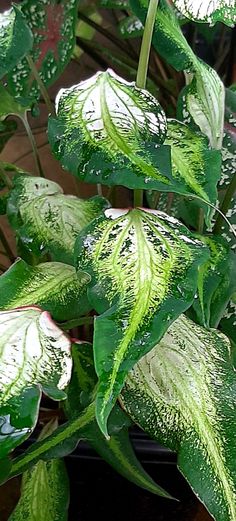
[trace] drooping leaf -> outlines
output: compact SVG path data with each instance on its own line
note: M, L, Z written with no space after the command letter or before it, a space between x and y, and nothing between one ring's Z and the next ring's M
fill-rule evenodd
M20 10L15 4L11 9L0 14L0 79L4 76L17 65L18 62L31 50L33 43L33 37L30 29L27 24L25 19Z
M224 115L225 93L224 86L216 71L203 62L198 61L198 65L195 73L192 78L191 82L183 91L181 95L182 99L182 111L185 117L190 116L195 124L200 128L201 132L208 137L211 147L217 149L221 149L222 145L224 130Z
M60 186L53 182L36 177L22 176L15 180L15 185L9 198L7 211L10 222L17 234L26 245L29 250L36 254L49 252L53 260L73 264L73 252L75 240L78 234L88 223L108 206L108 202L104 198L96 196L88 200L83 200L71 195L64 195Z
M104 437L99 428L95 419L88 426L85 433L86 438L89 443L98 453L106 461L121 474L134 483L154 493L170 498L169 494L156 484L148 475L138 461L129 439L129 434L128 430L132 422L130 420L117 404L112 412L109 421L109 425L110 439L108 440ZM82 342L77 342L72 345L73 367L72 378L68 388L67 397L65 404L66 413L70 419L79 414L91 401L97 381L93 360L92 345Z
M177 70L195 70L197 59L194 53L188 43L183 34L177 17L173 9L166 0L159 0L152 42L154 47L161 56ZM143 24L145 23L147 12L149 4L149 0L130 0L129 2L134 14L140 19Z
M0 347L1 351L0 366L0 458L4 458L8 453L30 435L36 424L40 399L42 391L55 400L63 400L66 396L63 390L67 385L70 378L72 364L70 354L70 341L51 319L49 312L44 312L36 306L31 306L0 312Z
M134 15L131 16L127 17L125 17L119 24L119 30L120 34L124 39L131 38L136 38L142 36L144 27L142 23L138 17Z
M77 12L78 0L48 0L24 0L21 6L21 9L27 23L33 34L34 42L31 54L33 60L45 85L49 87L60 75L69 61L75 44L75 27L77 16ZM26 59L18 60L16 66L8 76L8 86L13 95L28 96L37 98L39 94L39 89L33 77Z
M55 459L48 462L40 461L33 467L25 472L22 477L21 490L21 495L17 505L10 517L8 521L46 521L67 521L68 517L69 495L69 482L65 465L62 459ZM45 426L40 435L40 439L44 438L52 432L55 427L53 423Z
M86 295L86 286L89 280L89 276L82 272L78 278L73 267L69 265L57 262L52 262L42 263L37 266L31 266L19 258L0 278L0 309L5 310L23 306L38 305L44 310L50 312L54 320L61 321L69 320L84 314L90 309Z
M211 254L208 260L199 269L197 298L194 299L190 316L198 323L207 327L217 327L221 318L232 295L236 290L236 258L227 243L222 237L206 236L199 236L202 242L208 246Z
M232 27L236 22L236 4L235 0L173 0L174 4L177 8L185 17L198 22L203 22L211 24L215 24L217 22L222 22Z
M203 199L208 200L215 205L217 198L217 186L221 173L221 155L219 151L209 149L208 140L201 134L193 131L186 125L178 121L170 119L168 122L168 128L166 141L171 147L172 168L174 177L185 179L186 182L189 186L191 191Z
M78 237L75 249L75 257L78 271L82 270L91 274L90 292L89 296L91 303L98 312L108 310L95 320L94 349L96 370L99 377L99 385L97 395L97 420L102 431L107 434L106 422L109 414L124 382L127 372L144 353L149 351L165 332L169 324L183 311L191 305L197 285L197 273L199 265L208 257L208 250L198 241L194 239L189 231L176 220L161 212L140 209L128 210L105 210L105 215L94 220Z
M235 430L236 410L235 394L236 376L230 357L230 345L228 339L215 330L208 331L182 315L173 323L160 343L137 364L128 376L122 395L122 402L125 409L138 424L155 439L178 452L178 466L197 495L205 505L216 521L231 521L236 519L236 474L235 470L236 444Z

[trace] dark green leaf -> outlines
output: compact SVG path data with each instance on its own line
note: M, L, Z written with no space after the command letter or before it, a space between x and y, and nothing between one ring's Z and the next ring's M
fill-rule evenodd
M25 176L20 176L15 182L9 198L7 211L10 222L20 238L26 245L29 250L36 255L49 252L53 260L73 264L73 253L75 240L81 229L85 226L105 208L109 205L105 199L97 196L87 200L83 200L71 195L64 195L61 188L57 183L41 178Z
M182 315L171 326L162 341L136 365L129 375L122 393L122 402L126 410L141 427L154 438L178 453L178 466L197 495L217 521L231 521L236 519L236 472L235 468L236 448L235 426L236 416L236 402L235 398L236 376L230 356L230 345L228 339L215 330L208 331Z
M0 458L4 458L8 453L30 435L37 421L38 411L42 390L53 399L58 400L65 399L66 395L63 390L69 382L71 370L70 341L54 323L48 313L35 306L0 312L0 346L1 350L0 373Z
M33 37L30 29L27 24L25 19L20 10L17 6L13 6L10 10L0 13L0 79L4 76L17 65L20 60L31 50L33 43Z
M75 256L78 270L88 272L91 276L91 291L89 297L94 308L99 312L104 304L104 293L110 309L95 320L94 346L96 371L99 376L99 384L97 396L97 419L102 431L107 434L106 426L107 418L122 387L127 372L144 353L149 351L165 332L169 325L179 314L190 306L193 300L197 285L198 268L208 257L208 250L198 241L194 239L189 231L176 220L161 212L137 209L131 211L113 209L105 211L104 215L96 219L79 235L75 249Z
M220 330L227 335L234 344L236 347L236 296L235 293L233 297L230 301L227 307L223 317L219 325Z
M27 102L29 101L25 99L25 104L23 99L14 98L0 82L0 120L4 120L8 115L15 115L21 117L23 117L26 111L30 109L30 107Z
M0 309L5 310L18 307L33 305L38 305L46 311L49 311L53 318L58 321L65 321L76 317L87 312L90 308L86 296L86 286L90 279L88 275L83 273L78 277L73 267L62 263L52 262L43 263L34 267L29 265L19 258L0 278Z
M60 75L69 61L75 44L75 27L77 16L77 12L78 0L49 0L24 0L21 6L21 10L24 15L28 25L32 31L34 39L34 43L31 55L40 74L41 78L46 86L51 85ZM37 99L39 93L39 89L33 77L27 61L27 59L17 60L17 65L8 76L8 86L13 95L30 96Z
M120 34L124 39L131 38L136 38L142 36L144 27L143 26L142 22L134 15L124 18L119 24L119 30Z

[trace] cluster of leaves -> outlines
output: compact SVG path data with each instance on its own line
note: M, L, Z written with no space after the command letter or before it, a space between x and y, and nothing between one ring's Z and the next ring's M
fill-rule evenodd
M62 458L73 451L80 440L85 439L120 473L141 487L170 499L170 495L148 476L138 461L129 439L129 428L133 420L154 438L177 452L179 468L216 521L236 521L236 478L234 462L236 406L234 392L236 381L231 347L235 342L235 316L231 312L234 305L236 288L235 259L231 232L215 212L216 204L226 211L229 225L234 225L235 201L233 195L236 154L236 94L233 88L226 90L215 70L196 57L181 30L176 12L166 0L160 0L156 12L153 39L153 47L177 71L185 71L186 85L179 96L176 118L168 118L154 94L119 76L113 70L101 71L77 85L59 91L56 100L56 112L49 115L48 134L52 151L63 167L83 181L115 187L119 185L146 193L147 209L140 204L131 209L112 208L110 202L100 195L86 200L65 193L57 183L16 170L14 166L0 161L0 214L6 214L15 233L20 257L0 278L0 477L2 482L23 473L21 498L10 520L43 518L67 520L68 482ZM27 113L38 102L39 94L59 76L71 57L75 42L78 0L24 0L21 9L14 7L0 16L0 76L5 79L0 86L0 116L3 123L1 147L14 131L14 123L4 120L12 114L21 118L30 136ZM199 1L175 0L173 5L182 15L198 22L234 24L236 20L235 0ZM38 440L19 456L11 454L32 432L37 424L42 393L63 404L64 424L53 420L43 429ZM143 31L149 0L103 1L102 6L127 9L129 16L126 22ZM93 322L93 345L70 337L68 333L73 327ZM43 173L34 148L39 174Z

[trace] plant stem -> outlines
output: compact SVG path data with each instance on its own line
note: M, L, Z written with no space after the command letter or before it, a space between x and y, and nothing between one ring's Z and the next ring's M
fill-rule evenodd
M65 331L67 331L76 327L80 326L93 324L94 318L94 317L89 316L87 317L83 317L76 319L71 320L64 323L62 323L58 324L61 329Z
M156 14L157 9L159 0L150 0L145 25L140 52L138 68L136 82L136 87L144 89L146 86L148 67L150 55L151 45ZM143 207L143 190L134 190L134 207L139 206Z
M41 78L33 60L31 56L27 54L26 59L27 57L28 64L38 85L40 89L40 91L47 107L49 114L55 116L55 110L51 101L50 97L46 88Z
M11 180L7 174L4 168L2 161L0 161L0 177L4 183L7 188L11 189L13 186L13 184Z
M102 197L103 196L102 187L102 186L99 182L97 185L97 194Z
M135 191L134 189L134 207L142 207L143 205L143 190L136 189Z
M226 215L229 209L231 202L232 199L236 190L236 175L235 173L228 187L222 202L220 206L220 211L225 215ZM213 229L213 233L217 235L221 233L221 230L223 223L224 220L222 215L218 213L215 224Z
M158 6L159 0L150 0L145 25L142 41L137 74L136 84L138 88L145 88L146 84L147 75L150 53L153 32L155 21L157 8Z
M27 133L29 140L31 144L33 154L37 170L38 175L41 177L45 177L41 164L37 147L35 139L28 121L26 113L22 116L20 116L20 120L21 119Z
M2 245L4 248L9 259L9 260L14 262L15 258L15 255L14 255L8 242L2 229L0 227L0 241L2 244Z
M198 219L197 230L199 234L203 234L204 226L204 212L203 208L200 208L199 211L198 215Z

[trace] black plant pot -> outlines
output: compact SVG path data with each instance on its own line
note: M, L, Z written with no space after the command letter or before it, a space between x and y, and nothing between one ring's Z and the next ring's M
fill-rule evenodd
M71 499L69 520L91 521L95 518L104 521L119 521L123 520L140 521L194 521L199 505L190 488L179 472L176 465L176 457L174 453L160 446L149 438L141 431L136 430L131 433L131 438L137 455L146 470L153 478L159 484L171 493L174 497L178 498L179 502L163 499L148 492L134 485L119 475L86 444L81 442L75 452L66 458L66 462L71 484Z

